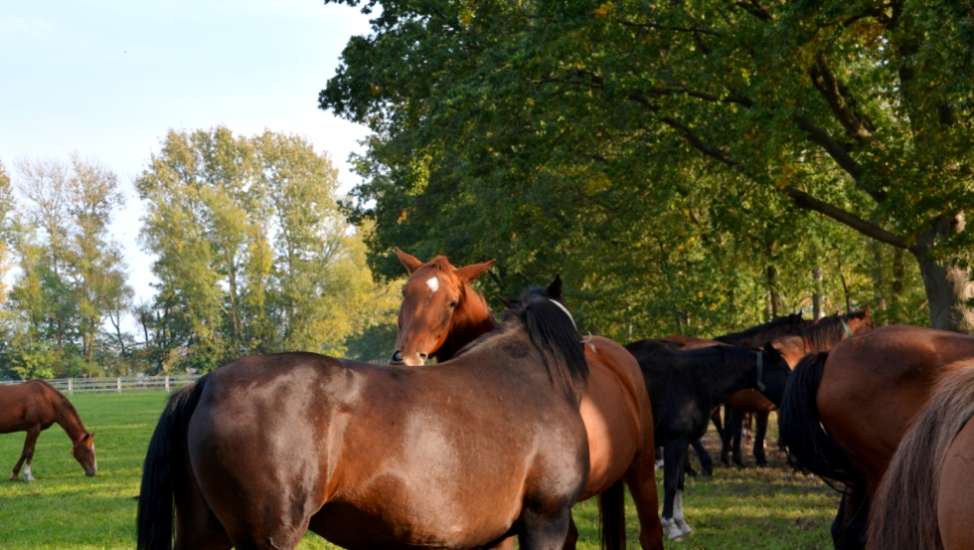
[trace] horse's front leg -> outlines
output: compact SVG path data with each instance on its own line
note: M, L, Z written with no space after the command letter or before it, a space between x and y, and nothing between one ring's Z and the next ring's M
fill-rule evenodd
M27 434L21 455L14 467L12 473L11 480L15 482L21 470L24 465L23 474L25 481L32 481L35 479L31 470L31 464L35 446L38 437L41 430L39 427L32 427L27 430Z

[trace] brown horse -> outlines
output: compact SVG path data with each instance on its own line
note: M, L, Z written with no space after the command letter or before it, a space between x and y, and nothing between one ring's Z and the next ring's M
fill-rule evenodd
M928 400L934 386L951 364L974 356L974 337L938 330L907 326L888 326L843 340L830 351L806 356L795 369L788 384L779 414L782 439L793 465L822 477L831 484L841 486L843 495L832 530L835 547L841 549L862 548L865 544L870 503L893 455L911 420Z
M62 427L72 442L72 454L82 467L88 476L95 476L97 469L94 434L87 432L79 416L70 401L48 383L38 380L34 380L14 385L0 385L0 434L26 430L27 434L21 455L13 468L11 480L16 480L23 465L23 477L25 481L34 481L31 468L35 445L41 431L45 430L55 423Z
M926 405L915 418L899 445L874 499L875 503L870 516L868 547L872 549L901 548L963 550L974 548L974 509L970 504L974 481L970 465L974 462L974 424L970 420L974 414L974 360L948 366Z
M176 547L184 549L230 548L279 549L295 547L308 528L338 545L350 548L465 548L491 546L511 535L518 535L522 549L560 549L568 530L571 506L584 487L589 461L585 430L577 408L587 374L582 342L566 309L542 290L531 290L511 309L504 323L449 362L429 367L374 366L307 353L290 353L244 358L218 369L170 399L151 440L144 467L138 514L138 549L168 549L172 543L173 504L176 512Z
M655 450L653 445L652 412L638 363L622 346L605 338L591 336L586 339L585 356L589 369L588 384L582 396L580 409L589 445L590 467L587 483L579 500L599 495L604 547L621 548L625 547L624 496L622 482L628 484L637 508L641 526L640 542L643 548L662 548L661 527L657 512L658 504L654 474ZM488 268L492 261L456 268L443 256L424 262L397 249L397 254L410 276L404 287L394 362L417 362L427 357L434 357L441 361L449 359L457 350L493 328L494 321L483 298L469 283ZM577 533L573 524L565 547L574 549ZM560 288L560 278L552 285Z
M798 322L780 323L770 323L771 330L762 330L763 325L739 333L720 336L715 340L727 343L754 347L759 346L770 340L792 368L807 354L829 350L837 343L850 336L872 330L873 324L870 309L861 311L833 315L812 321L801 320L798 315ZM722 437L721 459L725 465L729 465L731 456L735 465L744 466L741 450L742 422L745 414L752 414L756 423L753 437L753 454L756 466L765 466L767 462L764 450L764 443L770 412L775 410L774 405L757 391L749 389L734 393L725 404L725 428ZM785 318L793 321L797 315Z

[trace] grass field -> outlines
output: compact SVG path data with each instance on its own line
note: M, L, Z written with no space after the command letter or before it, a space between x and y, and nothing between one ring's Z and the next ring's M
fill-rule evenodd
M24 433L0 435L0 471L5 472L0 483L0 549L130 548L134 546L134 517L142 462L147 443L166 398L164 393L125 393L105 395L75 395L72 399L88 428L96 432L99 475L88 479L70 454L70 442L57 425L42 433L37 446L33 470L38 480L32 483L6 481L23 445ZM668 543L667 548L690 549L814 549L831 547L828 530L837 497L819 481L789 472L783 466L780 454L771 451L772 468L742 470L718 468L712 480L689 480L685 500L688 519L696 531L685 541ZM597 549L597 512L595 502L586 502L575 508L575 517L581 531L580 548ZM333 548L311 534L302 544L301 549ZM634 544L637 526L631 504L628 509L630 547Z

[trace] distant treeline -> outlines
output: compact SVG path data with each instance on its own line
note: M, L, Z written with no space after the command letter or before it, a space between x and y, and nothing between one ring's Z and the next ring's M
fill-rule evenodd
M143 247L154 257L155 298L149 303L135 303L119 245L109 239L108 224L123 202L116 176L108 169L75 157L67 163L24 160L9 174L0 164L0 266L3 270L2 315L0 322L0 378L51 377L173 372L189 369L204 371L244 354L298 349L370 359L385 358L391 352L390 327L397 302L388 284L375 284L365 263L365 249L360 236L368 227L354 231L336 207L336 170L303 139L268 132L251 138L235 136L225 128L189 133L170 132L135 184L148 210L139 230ZM134 318L137 331L126 331L126 314Z

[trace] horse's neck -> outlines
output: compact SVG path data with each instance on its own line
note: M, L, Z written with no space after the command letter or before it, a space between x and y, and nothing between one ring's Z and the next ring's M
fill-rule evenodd
M59 394L55 394L53 398L54 407L56 411L55 422L61 426L73 443L76 443L81 436L85 433L85 429L81 420L72 405L68 402L66 398Z
M490 313L485 301L476 291L465 285L463 298L461 302L462 306L454 314L454 322L445 342L435 354L438 361L445 361L450 359L461 349L468 344L496 327L496 323Z
M742 360L737 354L748 352L727 349L720 352L720 365L714 365L698 366L698 370L692 374L696 380L706 385L704 393L712 404L723 402L733 393L740 390L754 387L756 378L756 356L750 360Z

